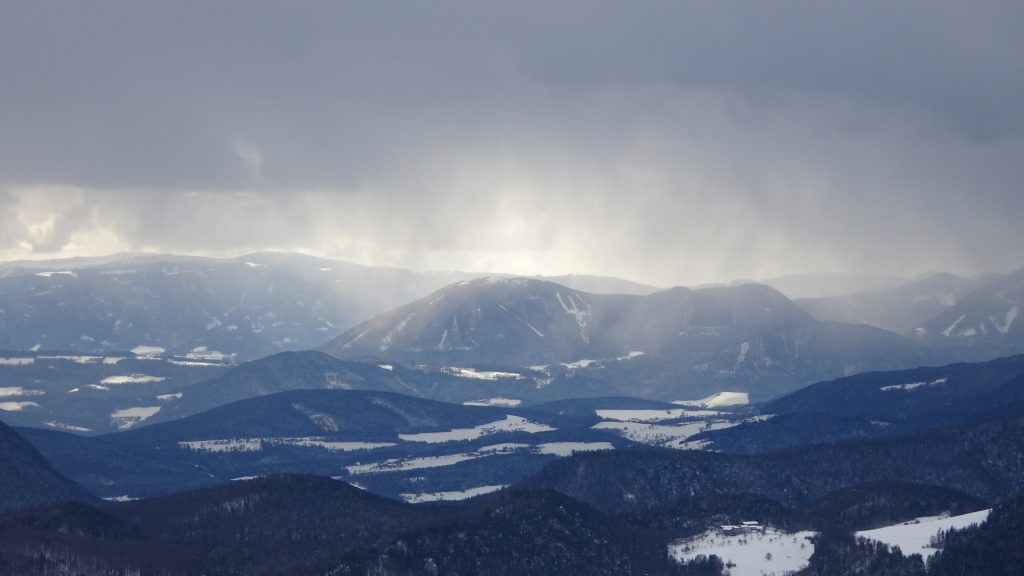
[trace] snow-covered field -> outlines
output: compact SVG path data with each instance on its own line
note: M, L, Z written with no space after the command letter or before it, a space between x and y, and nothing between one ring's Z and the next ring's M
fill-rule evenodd
M165 377L147 375L143 374L132 374L130 375L121 375L109 376L102 379L100 384L105 386L112 385L134 384L155 383L165 381Z
M0 402L0 410L7 411L21 411L26 408L33 407L37 407L41 406L38 403L29 401L21 401L19 402Z
M614 431L625 438L640 443L678 448L689 438L702 432L727 428L737 425L740 421L714 420L683 423L674 425L668 425L639 422L604 421L593 426L594 429Z
M545 443L537 445L537 451L542 454L548 454L563 457L571 456L573 453L582 452L613 450L614 446L608 442L554 442L552 443Z
M520 405L522 401L518 399L514 399L502 397L493 397L495 398L490 398L472 401L467 401L463 402L463 405L470 406L482 406L495 407L514 408Z
M523 375L516 373L493 371L480 371L472 368L454 367L448 367L443 370L458 377L493 381L504 378L509 378L518 380L523 379Z
M463 462L491 456L509 455L524 451L532 451L536 453L564 457L569 456L576 452L610 450L615 448L610 442L553 442L534 445L518 443L507 443L485 446L471 451L435 456L390 459L382 462L360 463L345 467L351 475L381 473L450 466Z
M890 391L901 390L908 391L917 389L923 387L937 386L946 383L947 379L945 378L940 378L930 382L918 382L896 385L889 385L880 387L880 391Z
M690 410L682 408L678 409L601 409L595 410L597 416L604 420L611 420L627 422L653 422L684 418L714 417L719 416L720 412L708 410Z
M409 503L419 503L445 501L459 501L495 492L507 487L507 485L487 485L468 489L460 491L449 491L417 494L407 493L400 494L401 498Z
M676 541L669 546L669 555L679 562L691 560L699 556L715 555L728 565L733 564L729 569L731 576L780 576L806 567L815 548L810 539L816 533L808 531L787 533L752 522L746 522L740 526L725 526L709 530L694 538Z
M984 522L991 510L983 510L967 514L956 516L946 516L924 517L894 525L871 530L857 532L856 535L862 537L882 542L891 546L898 546L904 555L919 554L926 559L935 553L936 549L931 546L932 539L942 530L957 529Z
M723 391L699 400L682 400L671 402L677 405L704 408L712 408L728 406L746 405L749 404L749 394L745 392L735 392Z
M255 452L260 451L269 446L290 446L310 448L319 448L335 452L344 452L375 449L392 446L396 443L386 442L333 441L317 437L304 437L294 438L276 437L274 438L242 438L187 441L179 442L178 446L184 449L200 452L220 453L241 452Z
M443 432L428 432L413 434L400 434L399 438L405 441L431 443L442 443L446 442L475 440L484 436L504 432L519 432L534 433L554 431L555 428L543 424L532 422L523 417L508 415L505 419L477 426L473 428L455 429Z
M114 411L111 415L111 420L118 428L123 430L128 429L145 420L151 417L160 411L161 407L157 406L151 406L149 407L136 407Z
M45 392L41 390L27 389L20 387L0 387L0 397L38 396L45 395Z

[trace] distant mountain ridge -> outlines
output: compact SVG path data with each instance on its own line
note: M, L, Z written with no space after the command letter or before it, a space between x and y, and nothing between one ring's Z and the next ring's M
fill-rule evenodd
M450 283L480 277L479 273L451 272L417 272L398 268L365 266L300 254L263 252L232 258L214 258L157 254L128 253L102 257L38 261L0 262L0 349L15 350L41 349L96 353L131 349L140 345L159 346L174 354L183 354L201 345L244 361L283 351L314 348L353 325L382 312L424 296ZM590 290L640 294L656 290L652 287L618 278L581 275L558 276L558 280Z
M758 284L700 289L674 288L645 296L589 294L539 280L492 278L461 282L358 325L327 344L322 350L347 360L388 361L454 366L483 365L533 368L563 374L566 366L579 375L616 382L632 381L627 395L679 399L681 393L697 398L740 384L763 396L829 377L874 369L887 369L925 364L926 353L908 339L874 327L818 322L775 289Z
M964 297L936 317L920 324L914 331L915 338L922 343L948 353L958 354L962 359L982 360L1006 355L1024 353L1024 300L1024 267L980 287Z
M941 314L982 284L978 281L955 275L942 273L915 279L895 287L881 290L846 294L839 296L800 299L794 301L817 319L877 326L901 334L908 334L917 326Z

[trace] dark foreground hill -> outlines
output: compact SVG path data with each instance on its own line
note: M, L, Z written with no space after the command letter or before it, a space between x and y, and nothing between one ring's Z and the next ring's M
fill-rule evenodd
M11 428L0 422L0 489L0 512L37 506L42 506L74 501L83 502L94 502L95 498L78 485L58 473L42 456L35 448L23 439Z
M26 575L60 573L103 575L135 571L157 575L205 574L239 575L285 574L302 575L352 574L385 576L414 574L523 575L667 575L675 573L665 551L664 542L630 526L624 526L584 504L552 492L516 492L500 495L466 508L417 507L383 499L337 481L314 477L273 477L120 505L107 510L62 508L41 513L0 517L0 572Z

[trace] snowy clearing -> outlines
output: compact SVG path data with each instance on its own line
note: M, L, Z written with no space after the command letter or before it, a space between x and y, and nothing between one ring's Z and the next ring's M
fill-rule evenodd
M930 546L932 538L936 536L940 530L946 531L952 528L964 528L968 526L984 522L988 516L990 510L984 510L957 516L946 516L924 517L899 524L866 531L859 531L855 535L882 542L891 546L898 546L904 555L919 554L926 560L938 550Z
M443 371L458 377L474 379L487 380L492 381L505 378L510 378L518 380L523 379L522 374L508 372L494 371L480 371L472 368L452 367L445 367Z
M77 355L50 355L42 356L42 355L37 358L43 360L59 360L68 361L79 364L95 364L100 362L105 358L101 356Z
M683 562L702 556L716 555L724 562L734 564L729 569L732 576L780 576L806 567L814 550L813 544L809 539L816 533L808 531L785 533L770 527L762 526L755 522L746 522L741 526L724 526L707 531L695 538L677 541L669 545L669 553L676 561Z
M400 494L400 497L406 502L415 504L419 503L445 501L459 501L495 492L507 487L507 485L487 485L459 491L438 492L417 494L407 493Z
M654 409L599 409L595 410L596 415L602 419L627 422L653 422L683 418L698 417L710 417L719 416L721 412L706 410L690 410L681 408L660 410Z
M179 447L199 452L221 453L242 452L256 452L272 446L290 446L308 448L318 448L336 452L344 452L366 450L394 446L395 443L385 442L338 441L329 440L319 437L272 437L268 438L255 438L202 440L178 442Z
M451 466L462 462L499 454L499 452L487 453L475 452L471 453L460 453L440 456L422 457L406 459L390 459L383 462L351 465L345 467L349 474L357 475L358 474L379 473Z
M149 407L134 407L116 411L111 414L111 420L118 428L123 430L128 429L145 420L151 417L160 411L161 407L157 406L151 406Z
M676 405L706 408L711 408L728 406L745 405L749 404L749 394L745 392L735 392L723 391L699 400L682 400L671 402Z
M92 430L88 428L77 426L55 421L47 421L43 423L46 424L45 425L55 429L73 432L91 432Z
M441 443L455 441L463 441L474 440L484 436L504 432L518 432L535 433L553 431L557 429L546 425L532 422L523 417L508 415L505 419L465 429L454 429L443 432L428 432L413 434L399 434L399 438L404 441L432 443Z
M130 375L123 375L109 376L101 380L100 384L103 385L141 384L146 383L153 383L165 381L165 377L145 375L146 374L132 374Z
M463 405L470 406L479 406L498 407L513 408L519 406L522 402L521 400L502 397L492 398L463 402Z
M652 445L662 445L667 447L678 448L689 438L702 432L727 428L735 426L740 422L721 421L700 421L676 425L663 425L640 422L619 422L607 421L596 424L591 428L602 430L611 430L632 441Z
M927 387L940 385L946 383L947 379L945 378L940 378L930 382L918 382L906 384L895 385L891 385L880 387L880 391L892 391L901 390L908 391L917 389L923 387Z
M29 407L40 407L39 403L28 401L21 401L19 402L0 402L0 410L7 411L21 411Z
M43 390L27 389L20 387L0 387L0 397L36 396L41 396L46 394Z
M579 452L585 452L609 450L613 450L614 446L608 442L555 442L540 444L536 446L537 453L546 454L564 457L570 456L574 453Z
M130 351L138 357L149 359L158 358L166 352L165 348L157 346L143 345L138 345Z

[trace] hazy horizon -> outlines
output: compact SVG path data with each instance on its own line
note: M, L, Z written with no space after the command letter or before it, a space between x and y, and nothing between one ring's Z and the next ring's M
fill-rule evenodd
M970 275L1024 266L1016 248L1024 244L1024 193L1024 36L1019 33L1024 4L924 2L792 3L617 2L499 3L454 1L388 3L102 2L7 3L0 7L0 72L5 88L0 110L0 260L92 256L131 251L227 256L266 250L301 252L374 266L532 275L586 274L621 277L658 286L693 285L809 273L859 273L912 277L934 270Z

